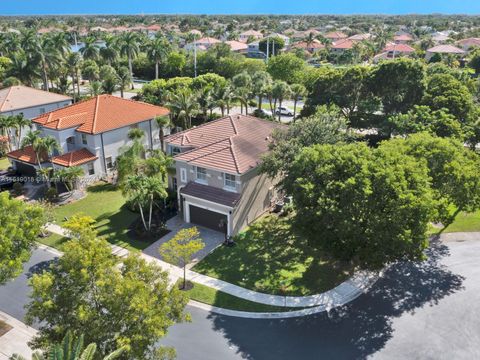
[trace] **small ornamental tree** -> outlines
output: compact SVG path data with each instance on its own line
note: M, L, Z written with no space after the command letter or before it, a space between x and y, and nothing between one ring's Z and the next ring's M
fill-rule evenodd
M171 240L161 245L159 252L160 254L166 261L177 265L183 267L183 284L182 288L186 289L186 267L191 260L194 254L204 248L205 245L200 238L199 230L195 227L180 230Z

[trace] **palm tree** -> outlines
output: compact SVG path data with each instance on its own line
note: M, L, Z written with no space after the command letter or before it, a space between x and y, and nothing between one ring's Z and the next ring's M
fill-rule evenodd
M11 131L13 130L11 129L15 127L15 116L0 116L0 133L2 136L6 136L7 140L8 151L10 151L13 149Z
M248 88L244 87L239 87L234 89L234 98L240 102L241 108L241 112L243 115L243 109L245 106L245 114L248 115L248 102L250 98L251 94L250 90Z
M133 128L129 130L128 134L128 138L133 141L139 141L145 136L144 131L139 128Z
M160 144L162 151L166 152L166 149L164 149L164 128L167 127L171 126L171 122L169 117L165 116L156 116L155 120L159 128L159 136Z
M307 91L305 87L301 84L292 84L291 87L291 91L294 102L294 106L293 121L295 121L296 115L296 111L297 103L299 99L307 94Z
M262 106L262 102L263 98L266 94L265 93L266 87L272 83L272 79L270 75L270 74L265 71L259 71L254 73L252 77L253 79L252 86L253 94L258 97L258 109L260 110Z
M102 91L102 83L99 81L93 81L89 83L90 96L98 96Z
M84 172L82 168L77 166L72 166L74 167L69 167L61 169L56 170L55 173L56 177L60 179L64 183L66 187L68 192L70 193L74 190L75 186L75 184L78 180L80 178L84 175Z
M31 127L32 124L30 120L24 117L23 114L19 114L14 116L14 124L16 131L17 144L17 148L21 148L21 141L23 128L27 127Z
M203 87L202 89L198 91L197 96L197 98L198 104L202 112L203 118L206 122L208 109L212 107L213 102L212 91L209 87Z
M133 66L132 63L133 59L137 56L140 50L139 45L139 39L137 34L133 32L127 32L122 35L120 42L120 52L122 56L126 56L128 59L128 64L130 75L133 81ZM132 83L132 90L133 88L133 82Z
M100 55L107 63L110 66L117 61L119 54L117 43L117 38L114 37L110 35L105 37L104 42L105 40L105 46L100 49Z
M117 80L120 90L121 96L123 99L124 95L124 90L127 85L132 81L128 68L124 67L120 67L117 72Z
M240 101L241 105L241 113L243 113L243 106L245 106L245 111L248 116L248 101L250 98L251 94L252 80L249 74L245 72L241 73L236 75L232 79L232 84L234 88L235 98Z
M159 65L167 55L169 50L169 43L162 37L155 37L147 46L147 52L148 58L155 62L155 79L159 79Z
M96 45L96 40L97 39L92 36L90 36L84 39L84 46L79 49L79 50L85 60L86 59L97 60L99 56L99 48L97 44Z
M198 107L198 103L196 97L190 90L186 89L182 89L175 93L170 93L168 97L169 99L166 105L172 113L174 117L178 120L182 122L184 129L188 129L191 128L191 119L194 114L196 114Z
M275 109L277 100L279 103L279 108L283 106L282 105L283 100L290 96L291 92L290 86L285 82L283 81L276 81L273 85L272 90L272 94L274 98L275 105ZM279 110L278 112L278 121L282 120L281 119L281 114Z
M80 97L80 87L79 76L80 78L79 71L80 63L81 61L80 56L78 53L70 52L67 57L66 62L67 67L70 69L72 78L72 83L74 102L76 97L75 94L75 82L77 86L77 90L78 98Z
M39 77L37 65L28 59L23 50L16 53L15 56L11 59L10 70L10 75L18 79L23 83L29 86L34 87L36 79Z
M110 76L106 78L105 78L102 83L102 89L104 93L111 94L116 91L116 90L118 86L118 81L117 77Z
M43 140L40 136L41 131L37 130L28 132L22 141L22 149L28 146L31 146L35 154L37 162L39 169L42 169L41 163L45 156L47 155L48 151Z
M233 98L233 94L231 86L227 85L223 86L220 86L214 87L212 95L213 100L216 106L220 108L221 109L222 117L225 115L225 109L227 109L227 113L229 113L230 107L230 102L231 102Z
M38 352L32 354L32 360L42 360L47 358L50 360L94 360L97 348L97 344L93 343L84 348L84 335L82 334L78 339L74 339L71 331L68 331L61 344L56 344L49 349L48 354L42 354ZM113 360L119 358L126 350L125 346L115 351L104 357L103 360ZM15 353L9 360L26 360L25 358Z

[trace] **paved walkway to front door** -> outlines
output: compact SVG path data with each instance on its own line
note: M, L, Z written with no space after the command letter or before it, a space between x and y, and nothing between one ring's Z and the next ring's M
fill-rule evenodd
M205 244L205 247L193 256L193 261L186 267L189 269L220 245L224 240L224 234L204 227L189 223L185 223L180 215L177 215L166 222L167 228L170 232L143 250L143 253L159 259L162 259L158 251L160 246L171 239L180 230L186 228L197 227L200 233L200 237Z

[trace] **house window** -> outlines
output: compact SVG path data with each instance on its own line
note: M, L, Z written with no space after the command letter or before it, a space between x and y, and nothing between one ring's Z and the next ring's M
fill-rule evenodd
M113 161L111 156L110 156L105 159L106 163L107 170L108 169L112 169L113 167Z
M196 167L196 179L202 181L206 181L207 176L207 172L205 168L200 167Z
M94 165L93 163L89 163L87 166L88 174L90 175L94 175L95 173L94 169Z
M236 187L236 176L234 175L229 174L225 173L224 176L224 186L228 188L235 189Z
M42 107L43 108L39 108L39 112L40 114L44 114L46 111L46 109Z
M87 135L85 134L81 134L81 136L82 144L87 145Z
M185 168L181 168L180 170L181 180L182 183L186 183L187 181L187 175L186 170Z
M174 177L172 179L173 190L176 191L177 191L177 187L178 187L177 183L177 179L178 178Z
M180 148L176 147L171 147L171 155L174 156L180 153L181 152Z

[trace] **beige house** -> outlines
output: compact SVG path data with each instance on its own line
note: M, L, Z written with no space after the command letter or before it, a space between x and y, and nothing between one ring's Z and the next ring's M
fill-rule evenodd
M266 211L271 205L274 194L273 184L267 176L259 173L258 165L260 164L262 155L267 152L271 134L274 129L283 126L276 123L245 115L231 115L179 133L168 136L165 141L166 151L174 157L176 170L170 181L170 187L177 191L180 209L186 222L198 224L212 229L225 231L229 235L234 235Z

